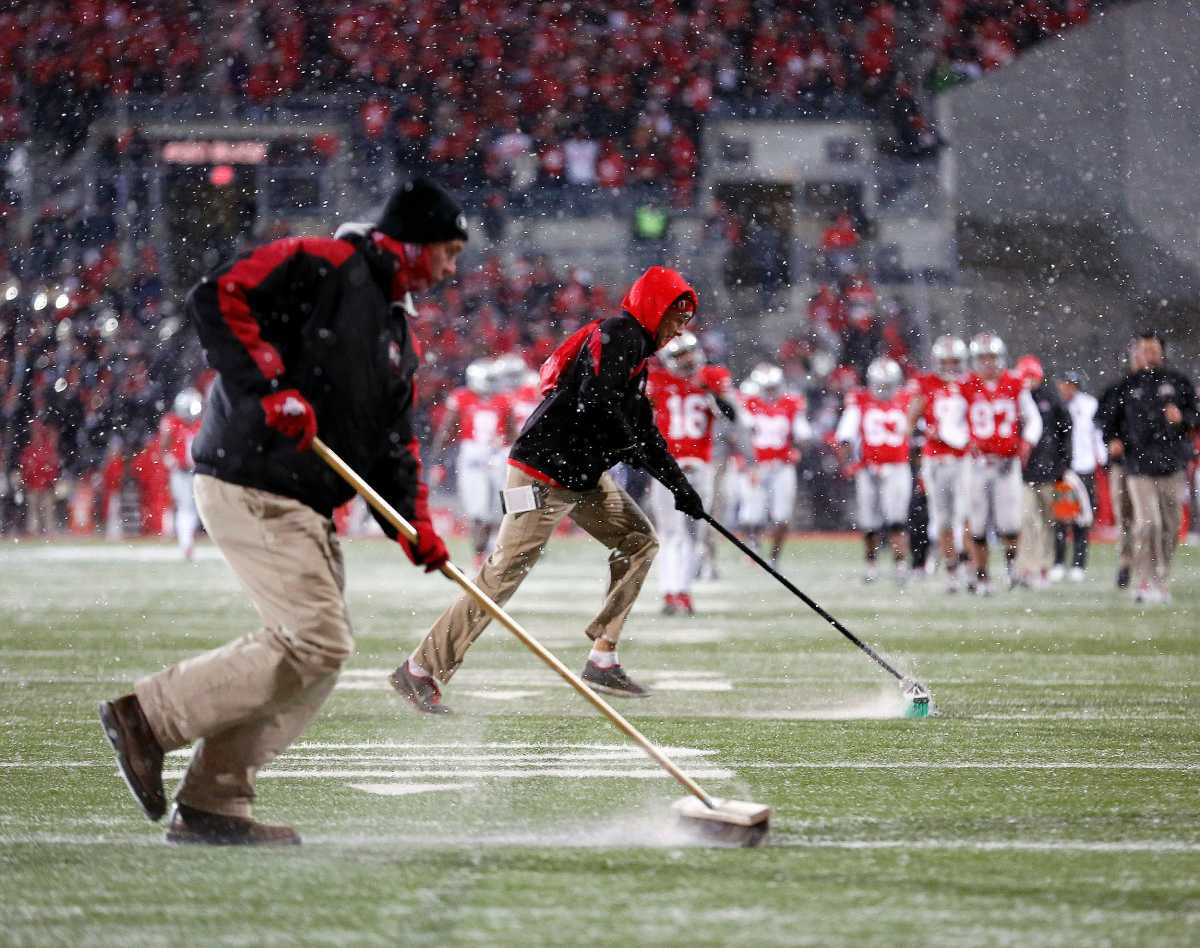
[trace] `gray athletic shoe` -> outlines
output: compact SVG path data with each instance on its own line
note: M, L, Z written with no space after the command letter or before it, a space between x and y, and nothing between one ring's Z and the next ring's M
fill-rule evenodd
M586 664L581 677L593 690L616 696L642 698L648 697L651 692L629 678L620 665L615 665L609 668L601 668L589 660Z
M393 689L410 703L417 711L427 714L448 714L451 710L441 703L441 693L436 681L431 677L421 677L410 673L407 661L389 675L388 680Z

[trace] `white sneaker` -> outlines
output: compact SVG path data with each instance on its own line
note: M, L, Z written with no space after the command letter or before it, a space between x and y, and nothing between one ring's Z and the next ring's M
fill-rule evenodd
M1085 572L1083 568L1079 567L1074 567L1070 570L1069 579L1073 582L1083 582L1085 579Z
M1165 602L1163 591L1151 584L1147 583L1142 583L1133 594L1134 603L1150 605L1161 604Z
M910 572L907 564L902 563L898 563L895 568L894 573L894 581L897 587L902 588L906 587L910 578Z
M863 579L864 584L870 584L875 582L878 577L878 568L874 565L870 565L864 570Z
M1048 574L1048 579L1050 583L1056 583L1060 582L1065 578L1066 572L1065 567L1061 564L1055 564L1050 570Z

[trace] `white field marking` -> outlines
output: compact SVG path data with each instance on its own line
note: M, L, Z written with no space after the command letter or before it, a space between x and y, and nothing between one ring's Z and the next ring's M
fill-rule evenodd
M679 679L668 677L660 677L652 680L651 687L653 691L719 692L729 692L733 690L733 684L726 680L707 680Z
M0 658L37 658L86 657L87 653L84 649L0 649Z
M611 744L558 744L546 746L523 744L464 743L422 746L418 744L345 744L301 745L278 758L271 767L258 774L264 778L333 779L363 782L399 781L404 783L453 780L524 779L537 777L656 779L667 776L634 746ZM696 778L727 781L736 775L730 770L709 764L695 771ZM663 748L667 754L680 759L710 756L715 752L693 748ZM175 769L163 774L167 777L182 777L183 769ZM171 757L185 758L190 752L172 752Z
M639 748L626 744L604 743L542 743L520 742L468 742L436 743L380 741L355 743L333 742L300 742L291 746L288 751L289 755L298 751L318 750L409 750L426 753L431 750L451 750L474 749L497 750L531 750L545 753L560 749L568 751L600 751L610 755L639 759L643 755ZM663 751L673 756L682 758L712 756L716 751L708 749L662 746ZM184 749L169 754L190 755L190 750Z
M1165 771L1191 772L1200 771L1200 763L1182 763L1171 761L1122 762L1019 761L1005 762L944 762L922 761L896 762L866 761L832 761L828 762L751 762L730 764L740 769L794 770L907 770L916 769L939 770L1030 770Z
M958 716L954 717L964 720L997 721L1010 721L1071 720L1090 721L1129 720L1130 714L1081 711L1064 711L1062 712L1036 713L988 713ZM1136 712L1136 719L1141 720L1170 721L1193 721L1198 716L1190 714L1153 713L1140 708Z
M0 561L35 560L63 562L173 562L187 564L176 545L141 544L133 545L105 544L85 545L61 545L56 543L52 545L24 546L20 544L0 550ZM220 552L213 546L201 545L195 549L195 559L218 561L222 559Z
M1115 853L1191 854L1200 852L1200 843L1166 840L1095 841L1079 840L982 840L951 839L910 841L888 840L790 840L782 845L812 848L864 850L889 850L894 849L927 851L934 850L990 852L1103 853Z
M374 835L349 839L345 837L305 836L305 844L405 846L413 848L473 848L481 846L501 846L548 847L577 846L584 848L679 846L692 844L711 845L695 839L671 836L660 841L653 834L673 825L669 819L649 818L645 826L631 831L627 818L623 817L620 822L611 824L611 835L596 831L595 827L583 827L577 832L561 831L548 834L500 834L481 836L410 836ZM855 850L972 851L981 852L1114 853L1170 855L1200 853L1200 843L1166 840L1093 841L1079 840L971 840L965 839L871 840L798 839L794 837L772 843L777 848L810 848ZM108 845L162 847L161 837L156 834L107 832L74 834L32 832L0 834L0 847L37 845L103 846Z
M509 780L554 777L576 779L672 779L664 770L648 764L641 767L629 767L625 769L559 766L555 767L528 767L504 771L485 769L474 770L461 768L396 770L339 768L319 769L269 769L257 773L260 779L410 780L418 779L441 780L459 779L480 780ZM737 775L731 770L712 767L689 770L689 775L696 779L717 781L734 779ZM163 779L181 779L186 771L178 769L163 771Z
M498 671L490 674L477 673L466 680L476 686L460 694L493 700L518 700L539 695L548 690L561 689L561 681L549 671L539 673ZM705 670L670 670L651 672L646 676L653 689L665 691L723 692L733 690L733 684L719 673ZM390 670L374 669L352 669L343 673L335 688L346 691L366 691L387 690L390 686L387 679ZM513 684L525 687L512 689ZM498 685L502 687L491 688L486 685Z
M330 751L372 751L377 753L366 755L367 759L386 761L407 759L403 756L385 752L403 751L419 762L453 763L462 760L507 762L546 761L644 761L644 751L632 745L612 744L560 744L542 745L527 743L503 743L499 742L430 744L389 742L372 743L300 743L292 746L278 761L317 761L340 758ZM711 757L716 753L710 749L663 747L664 753L681 759ZM191 758L192 748L182 748L168 752L167 757Z
M443 792L462 791L472 789L477 785L470 783L437 783L415 784L393 783L371 783L369 784L350 784L352 788L366 793L384 796L403 796L431 792Z

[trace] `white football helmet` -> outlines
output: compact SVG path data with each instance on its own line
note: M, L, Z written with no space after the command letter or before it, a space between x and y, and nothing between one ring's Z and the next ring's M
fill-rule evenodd
M704 366L706 359L704 351L695 335L686 331L673 338L661 351L659 356L667 370L676 375L686 377L692 375Z
M493 389L494 377L494 363L489 360L480 359L472 362L466 367L466 385L469 390L478 395L490 394Z
M969 349L972 368L978 371L982 365L982 360L990 357L996 359L996 366L1002 370L1007 364L1007 347L1000 337L990 332L982 332L972 338Z
M185 388L176 395L173 404L173 414L186 421L190 421L199 417L203 408L203 402L199 392L193 388Z
M742 396L746 398L756 397L761 394L761 387L752 377L748 377L739 385L739 390Z
M898 363L890 358L883 357L876 359L869 364L866 374L867 387L875 397L884 399L891 398L899 389L903 381L903 373Z
M516 388L521 385L528 370L526 363L518 354L509 352L497 357L492 364L492 373L496 388L501 391L508 391Z
M966 371L968 356L968 348L961 338L950 335L943 335L936 339L931 348L931 354L935 371L941 378L949 381L960 378Z
M768 398L775 398L782 394L784 386L784 373L780 367L771 363L763 362L756 366L750 377L759 387L763 395Z

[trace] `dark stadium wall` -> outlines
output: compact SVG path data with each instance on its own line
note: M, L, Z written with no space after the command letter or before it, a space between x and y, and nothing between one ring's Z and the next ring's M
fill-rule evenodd
M1073 352L1088 352L1096 332L1109 349L1136 326L1156 324L1172 332L1181 358L1194 359L1200 343L1195 327L1200 288L1200 191L1194 186L1200 164L1200 143L1193 122L1200 100L1200 67L1193 52L1200 46L1200 20L1188 0L1167 0L1112 8L1085 27L1023 54L1011 65L946 94L942 109L956 162L964 309L967 324L982 318L1009 324L1019 343L1033 348L1053 316L1054 333L1043 343L1069 360Z

